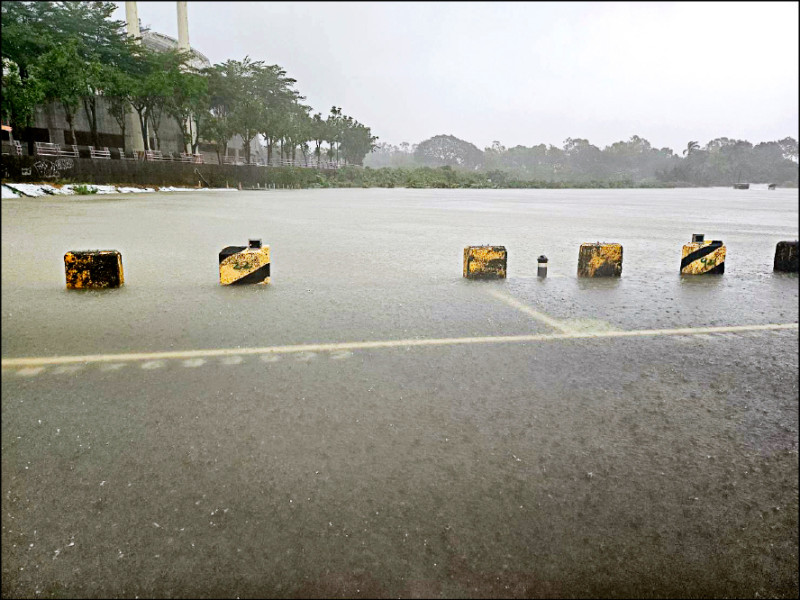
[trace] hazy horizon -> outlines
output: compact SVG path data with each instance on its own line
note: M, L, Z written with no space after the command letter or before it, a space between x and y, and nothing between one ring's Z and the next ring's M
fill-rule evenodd
M746 139L754 143L798 136L798 3L264 3L188 2L190 44L215 63L247 57L282 66L315 111L326 115L333 105L371 128L379 142L415 144L438 134L453 135L485 149L496 139L506 146L548 144L560 147L566 138L584 138L601 148L637 134L656 146L681 151L690 139L704 144L717 137ZM177 13L174 2L137 2L141 25L177 38ZM118 2L114 17L124 21L124 2Z

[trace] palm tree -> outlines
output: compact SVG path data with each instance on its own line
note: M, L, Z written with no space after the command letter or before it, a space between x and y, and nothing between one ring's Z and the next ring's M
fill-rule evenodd
M683 155L691 155L695 150L699 150L700 146L698 142L696 141L689 141L687 145L687 148L683 150Z

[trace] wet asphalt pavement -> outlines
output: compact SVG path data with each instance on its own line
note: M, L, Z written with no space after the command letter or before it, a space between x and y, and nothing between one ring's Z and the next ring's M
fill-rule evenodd
M797 190L340 190L185 193L2 200L2 359L101 355L105 358L2 368L2 589L4 597L765 597L798 596L798 277L771 272L776 242L797 239ZM63 253L92 247L122 251L126 285L119 290L71 292L64 289ZM216 253L252 237L272 246L272 283L266 287L220 287ZM694 232L728 246L725 276L680 278L680 248ZM578 280L575 275L580 242L617 241L624 247L622 278L615 280ZM507 281L473 282L460 278L464 245L505 244L509 252ZM732 326L741 330L612 338L613 332ZM549 256L549 278L536 279L536 256ZM565 332L599 333L593 338L558 337ZM144 359L107 356L146 352ZM322 349L284 347L327 343ZM368 341L401 341L371 348Z

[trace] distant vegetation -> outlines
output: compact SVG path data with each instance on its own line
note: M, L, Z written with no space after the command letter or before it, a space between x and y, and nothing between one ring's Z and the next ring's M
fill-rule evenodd
M507 148L497 141L482 151L472 144L449 135L439 135L412 146L405 142L397 146L381 143L365 158L364 165L378 169L391 167L399 171L393 175L385 174L377 177L381 181L404 180L418 182L433 182L433 187L447 187L457 179L458 187L471 187L478 182L490 180L490 186L507 187L615 187L680 185L695 186L730 185L737 182L774 183L783 186L798 186L798 142L791 137L755 145L745 140L717 138L702 146L696 141L690 141L680 155L668 148L654 149L646 139L634 136L601 149L584 139L567 138L562 148L541 144L530 147L520 146ZM424 171L421 167L449 167L453 172L446 177L436 169Z
M442 188L615 188L646 187L675 187L671 184L660 182L635 182L630 179L620 179L612 181L594 180L578 181L556 181L541 179L518 179L501 170L486 171L461 169L448 166L424 167L407 168L397 167L369 168L344 167L317 178L318 187L369 187Z
M638 135L601 149L582 138L567 138L561 148L544 144L507 148L498 141L483 150L451 135L437 135L416 145L379 143L369 128L333 106L327 116L312 112L283 68L246 57L197 70L190 66L190 54L175 51L155 52L127 38L124 22L110 19L116 5L110 2L33 2L3 1L2 5L2 120L24 139L37 107L48 102L60 103L73 136L75 115L83 109L90 124L93 143L98 147L97 98L104 97L124 136L128 111L135 112L148 150L151 136L160 149L159 128L166 119L174 119L194 153L202 141L211 144L224 154L234 135L243 137L245 157L249 162L250 141L259 136L266 142L268 155L294 159L305 157L362 165L373 168L345 169L331 175L292 173L286 185L413 187L634 187L731 185L738 182L771 183L790 187L798 185L798 144L792 137L757 144L725 137L711 140L704 146L693 140L679 154L668 148L656 148ZM186 130L190 118L194 136Z
M3 123L10 123L17 137L25 139L25 131L32 123L37 105L56 101L64 110L74 140L74 116L83 109L90 124L93 144L98 147L97 98L103 97L110 103L112 114L125 136L125 113L135 111L146 149L160 149L159 129L165 119L174 119L194 153L201 141L213 144L224 154L231 139L238 134L244 139L245 159L249 161L250 141L260 134L266 142L269 157L278 152L281 158L295 159L304 156L360 164L377 139L367 127L334 106L325 118L303 103L304 98L294 87L296 82L279 66L249 59L229 60L200 70L190 67L191 54L174 51L155 52L128 38L124 22L110 19L116 5L110 2L31 2L3 1L2 5L2 100L0 107ZM191 118L196 137L189 134L186 121ZM154 136L156 148L149 148L150 138Z

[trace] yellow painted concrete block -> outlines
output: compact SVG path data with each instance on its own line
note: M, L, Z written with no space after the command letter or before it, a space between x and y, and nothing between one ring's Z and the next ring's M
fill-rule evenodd
M581 244L579 252L578 269L578 277L617 277L621 276L622 267L623 251L622 245L617 243L601 243L587 243Z
M714 274L720 274L724 273L724 263L726 255L726 248L721 241L716 240L714 241L706 241L694 242L684 245L682 249L682 256L680 272L687 275Z
M506 277L507 261L507 252L505 246L469 246L464 249L463 272L463 277L473 279L493 279Z
M230 246L223 249L219 254L219 262L220 284L225 285L250 284L268 284L270 280L270 246L261 246L260 240L251 240L249 246Z
M121 255L117 250L88 250L86 251L70 251L65 254L64 258L66 277L66 288L71 289L91 289L114 288L120 287L124 282L124 278Z

